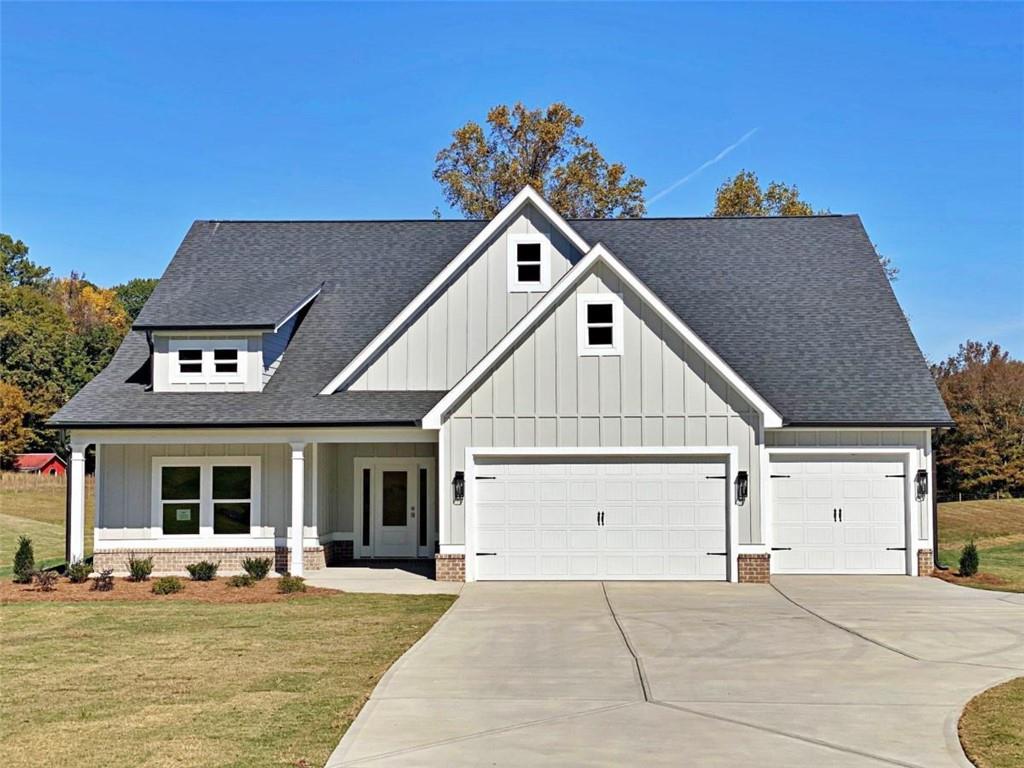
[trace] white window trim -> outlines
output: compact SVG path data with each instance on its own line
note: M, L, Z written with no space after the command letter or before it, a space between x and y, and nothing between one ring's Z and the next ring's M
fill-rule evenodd
M592 293L588 294L577 294L577 326L578 356L622 356L624 347L624 314L623 301L620 295L609 293ZM588 334L587 308L594 304L612 304L612 345L589 345Z
M186 456L162 456L152 458L151 503L151 537L190 544L200 540L228 541L235 540L248 540L262 535L260 494L261 488L261 458L256 456L190 457ZM200 525L198 534L163 534L161 471L165 466L198 466L200 470ZM213 470L214 466L248 466L251 470L251 489L250 534L213 534Z
M246 375L248 342L247 338L223 339L201 339L175 338L169 340L168 347L170 362L168 369L168 381L173 384L198 383L246 383ZM238 351L237 369L235 373L217 373L214 360L214 351L224 349L233 349ZM201 373L181 373L178 354L183 349L198 349L202 351Z
M551 280L551 244L549 239L541 233L532 233L528 234L511 234L507 236L508 290L512 292L541 292L546 291L550 288ZM522 244L540 244L540 279L536 282L523 282L518 279L518 247Z

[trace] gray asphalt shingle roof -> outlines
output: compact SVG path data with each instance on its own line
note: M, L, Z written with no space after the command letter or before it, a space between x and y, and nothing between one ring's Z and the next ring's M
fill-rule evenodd
M443 396L443 392L348 392L322 397L316 395L486 224L479 221L283 222L200 222L194 223L136 323L136 328L234 326L271 327L322 285L275 374L261 393L152 393L142 383L149 350L142 329L131 332L109 366L51 420L60 426L140 424L278 424L415 423ZM941 425L950 420L919 349L857 215L783 218L584 220L569 222L587 242L603 243L792 424Z

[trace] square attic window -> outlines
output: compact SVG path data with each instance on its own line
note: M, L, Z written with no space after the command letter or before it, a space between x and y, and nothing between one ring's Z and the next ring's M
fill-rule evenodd
M538 234L508 235L508 283L510 292L546 291L550 285L550 243L544 235Z

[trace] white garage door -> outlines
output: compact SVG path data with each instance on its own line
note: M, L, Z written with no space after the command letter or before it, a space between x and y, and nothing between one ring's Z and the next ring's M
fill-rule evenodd
M535 459L513 463L476 464L472 517L475 521L476 578L483 580L556 580L725 579L727 571L726 502L726 467L722 462L545 462Z
M772 511L772 573L852 573L901 574L906 572L905 532L904 465L902 461L889 459L817 459L771 461Z

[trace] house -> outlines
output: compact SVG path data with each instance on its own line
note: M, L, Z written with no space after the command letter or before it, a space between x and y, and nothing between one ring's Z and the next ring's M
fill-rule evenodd
M704 579L765 582L772 573L920 574L931 570L933 545L931 431L952 424L859 216L835 215L785 218L564 220L532 189L524 189L491 221L195 221L111 364L54 416L50 424L68 431L72 447L72 548L83 554L84 450L97 447L95 564L121 569L129 551L154 557L158 571L208 557L235 571L243 557L265 552L296 574L349 558L436 558L439 580Z
M14 472L64 477L66 472L66 463L57 453L25 453L14 455L13 468Z

